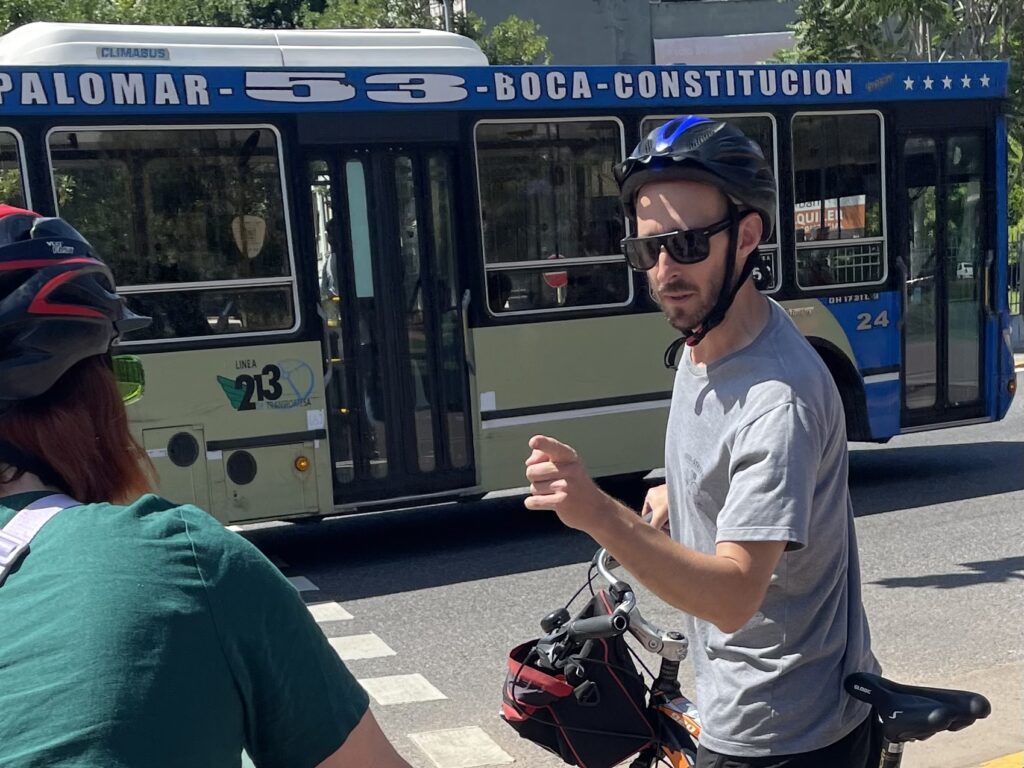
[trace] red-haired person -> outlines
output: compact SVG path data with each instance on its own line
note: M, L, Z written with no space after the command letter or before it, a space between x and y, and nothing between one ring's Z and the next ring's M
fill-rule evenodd
M64 221L0 205L0 528L0 690L0 764L6 768L51 767L158 768L239 767L244 748L257 766L344 768L409 768L382 733L369 709L367 696L336 655L292 586L255 548L196 507L176 505L151 493L151 465L128 429L127 416L111 366L110 348L118 336L149 322L131 312L115 292L113 277L84 238ZM46 512L26 554L18 541L26 528L10 524L26 508L19 521Z

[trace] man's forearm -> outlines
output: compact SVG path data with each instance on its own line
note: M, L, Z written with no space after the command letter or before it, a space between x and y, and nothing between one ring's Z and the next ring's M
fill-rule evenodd
M747 575L735 561L725 557L697 552L680 544L645 522L631 510L610 497L606 497L608 508L599 525L587 532L604 547L642 584L667 603L691 615L713 623L724 631L734 631L744 624L759 606L763 595L752 594Z

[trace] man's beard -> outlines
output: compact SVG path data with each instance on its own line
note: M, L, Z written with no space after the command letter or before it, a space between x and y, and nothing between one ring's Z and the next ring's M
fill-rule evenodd
M713 309L719 295L724 275L720 275L709 291L702 291L700 287L678 279L673 280L661 286L656 286L649 280L649 288L652 298L662 309L670 325L677 330L684 332L694 331ZM694 294L687 301L685 307L667 305L662 300L662 293L681 293L683 292Z

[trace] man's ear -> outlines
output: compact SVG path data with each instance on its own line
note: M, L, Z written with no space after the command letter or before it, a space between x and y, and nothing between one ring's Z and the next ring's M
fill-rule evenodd
M745 256L750 259L756 251L761 241L763 230L763 220L759 214L752 212L744 216L739 223L737 242L737 255L741 259Z

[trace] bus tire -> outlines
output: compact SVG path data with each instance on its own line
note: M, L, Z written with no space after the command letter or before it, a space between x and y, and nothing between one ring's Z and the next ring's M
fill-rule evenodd
M851 442L880 442L871 435L870 425L867 414L866 398L861 378L857 370L841 352L832 345L822 340L812 340L812 345L821 357L832 376L840 395L845 413L847 440Z

